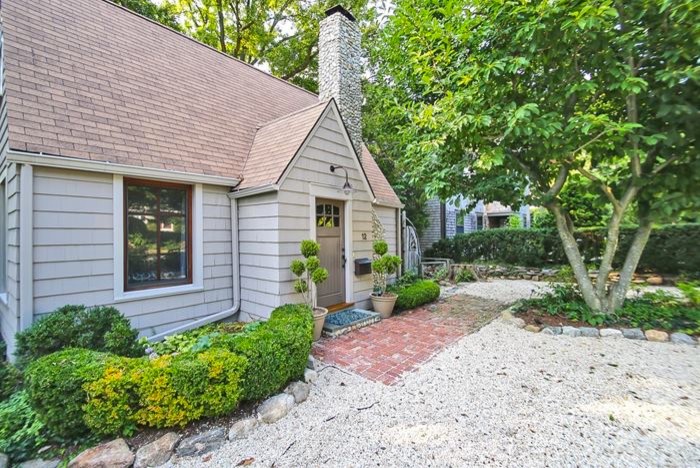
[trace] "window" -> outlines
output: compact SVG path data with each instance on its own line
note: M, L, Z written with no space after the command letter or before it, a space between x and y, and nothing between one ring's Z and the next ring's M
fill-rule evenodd
M125 291L178 285L192 283L192 190L191 186L166 183L124 179L125 232L125 243L124 261L125 265L124 284Z
M484 229L483 214L481 213L477 213L476 216L477 225L476 229L478 230L482 230Z
M318 227L332 228L340 226L340 210L339 206L323 203L319 203L316 208L316 222Z

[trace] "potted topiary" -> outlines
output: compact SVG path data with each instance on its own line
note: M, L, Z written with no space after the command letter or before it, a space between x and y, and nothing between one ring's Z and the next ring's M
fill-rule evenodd
M296 292L301 294L306 304L310 307L313 312L314 322L314 341L318 340L321 336L323 327L328 310L325 308L317 306L316 285L325 281L328 277L328 271L320 266L320 260L318 256L320 249L320 244L313 240L303 240L300 246L300 250L305 260L296 259L292 261L290 268L293 273L297 278L294 284L294 288Z
M399 256L388 254L388 244L383 240L377 240L373 242L374 257L371 265L372 269L374 288L371 298L374 310L380 314L382 318L389 318L392 314L395 303L397 299L397 295L387 291L387 281L389 276L397 271L402 262Z

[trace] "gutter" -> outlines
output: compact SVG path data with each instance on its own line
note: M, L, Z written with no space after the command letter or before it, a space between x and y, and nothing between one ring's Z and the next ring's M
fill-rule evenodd
M279 190L279 184L268 184L265 185L243 189L236 190L229 193L229 198L233 199L244 198L244 197L262 194Z
M10 149L7 154L7 161L16 163L66 169L70 169L112 174L118 174L133 177L159 179L169 181L215 185L221 186L234 187L240 183L240 179L208 175L129 165L54 155L38 152L30 152Z
M232 253L232 285L233 303L232 307L223 311L168 330L152 336L147 339L152 342L160 341L167 336L183 332L218 321L231 317L239 313L241 302L240 275L239 231L238 200L229 193L229 197L231 202L231 227L232 237L231 241Z

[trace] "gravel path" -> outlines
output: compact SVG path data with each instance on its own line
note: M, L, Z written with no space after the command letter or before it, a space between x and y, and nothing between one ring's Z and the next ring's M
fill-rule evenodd
M540 335L516 329L498 320L453 345L395 386L387 386L329 367L322 370L308 400L275 424L259 426L246 441L229 442L213 454L206 466L231 466L252 456L256 466L460 466L479 465L514 466L700 466L700 348L662 343ZM175 460L179 466L203 466L202 457Z

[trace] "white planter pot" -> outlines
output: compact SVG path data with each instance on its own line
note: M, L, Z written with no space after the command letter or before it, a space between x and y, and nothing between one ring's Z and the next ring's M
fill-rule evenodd
M396 294L388 292L381 296L373 294L370 295L373 306L374 311L379 313L382 318L385 319L390 317L393 311L397 298Z

